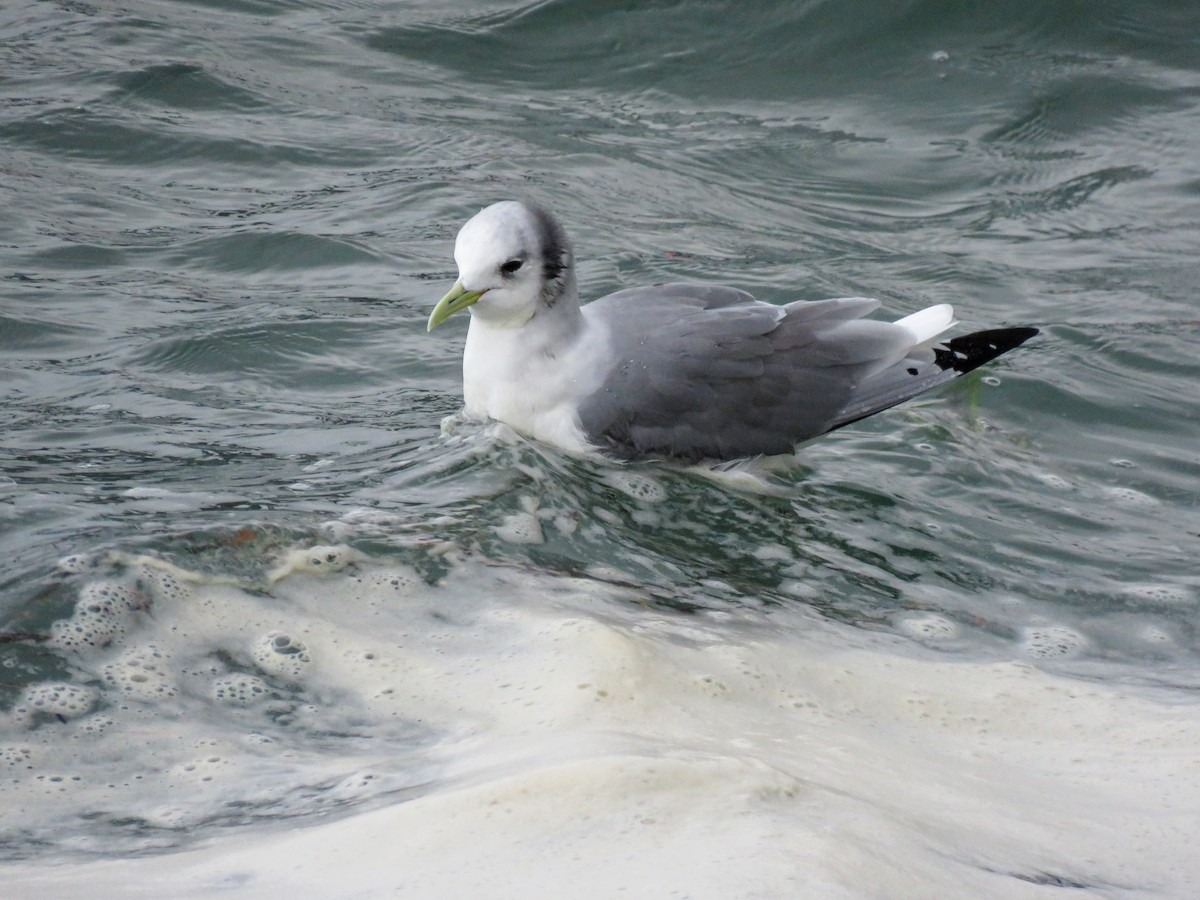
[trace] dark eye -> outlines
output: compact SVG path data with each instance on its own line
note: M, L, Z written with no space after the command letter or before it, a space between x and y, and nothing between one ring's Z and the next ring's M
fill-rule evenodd
M507 276L515 273L523 266L523 259L513 259L501 265L500 269L501 273Z

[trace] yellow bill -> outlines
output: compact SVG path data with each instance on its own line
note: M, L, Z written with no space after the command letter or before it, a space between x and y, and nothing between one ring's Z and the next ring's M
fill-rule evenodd
M455 313L467 308L474 304L487 291L469 291L464 288L460 280L435 306L428 321L427 331L431 330Z

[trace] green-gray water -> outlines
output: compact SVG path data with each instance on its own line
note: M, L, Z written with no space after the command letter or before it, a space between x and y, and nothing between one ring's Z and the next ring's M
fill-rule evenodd
M1182 735L1200 732L1199 418L1196 407L1200 214L1200 8L1185 2L857 3L427 3L354 0L93 3L17 1L0 10L0 632L0 848L13 866L170 850L427 799L463 783L446 754L489 772L488 727L355 703L317 651L320 633L353 624L360 583L379 567L401 567L446 615L371 626L381 647L455 644L484 691L510 677L503 627L490 645L482 621L568 589L570 616L647 640L730 648L796 639L798 656L861 640L932 668L1024 666L1082 690L1126 690L1172 711ZM483 204L509 197L531 198L557 213L575 242L583 298L662 280L722 281L769 301L875 295L893 316L950 301L964 330L1029 323L1043 333L996 364L937 393L801 448L796 467L758 494L656 463L619 466L573 458L482 428L442 434L439 422L459 409L462 321L425 334L427 312L454 280L453 233ZM921 820L926 849L990 875L963 896L1045 896L1067 888L1097 896L1192 896L1200 873L1178 824L1200 793L1194 770L1130 826L1117 822L1082 849L1069 841L1078 807L1037 833L1044 860L939 843L940 812ZM910 848L885 876L861 870L814 886L751 858L713 896L930 896L931 877ZM323 619L279 560L311 544L340 548ZM75 608L102 595L129 604L129 620L86 647L57 640ZM260 736L212 787L177 777L199 744ZM318 678L264 663L255 641L308 634ZM813 733L788 710L734 690L727 701L764 728ZM113 669L149 646L161 650L161 691L133 690ZM166 611L222 587L241 598L214 600L211 621L189 606L193 648L164 650L186 625ZM663 896L687 880L654 882L634 866L627 881L565 894ZM1151 869L1120 861L1159 828L1165 834ZM604 728L674 747L649 718ZM228 620L261 601L292 630ZM643 689L672 705L668 682L645 675ZM898 795L878 802L881 818L911 802ZM1094 777L1121 782L1125 761ZM450 890L432 874L421 896ZM810 825L850 838L816 813ZM206 731L165 738L187 721ZM1030 720L1062 714L1030 704Z

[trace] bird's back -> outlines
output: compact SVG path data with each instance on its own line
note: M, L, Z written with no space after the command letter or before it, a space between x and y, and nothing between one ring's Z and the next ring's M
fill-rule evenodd
M796 444L910 398L958 374L948 362L916 346L952 323L950 307L936 308L895 324L862 318L879 307L878 300L847 298L775 306L758 301L744 291L719 286L672 284L617 292L584 307L584 316L606 326L616 361L600 388L583 401L579 410L581 426L590 442L620 457L661 456L697 460L725 460L754 455L790 453Z

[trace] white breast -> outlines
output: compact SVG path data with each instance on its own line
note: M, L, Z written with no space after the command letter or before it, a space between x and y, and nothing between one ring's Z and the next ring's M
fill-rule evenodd
M606 329L586 320L574 339L564 342L560 335L549 337L532 322L521 328L493 327L479 317L473 317L468 333L463 363L465 412L472 417L493 419L504 423L518 432L575 453L593 450L580 427L578 409L582 400L599 388L611 364Z

